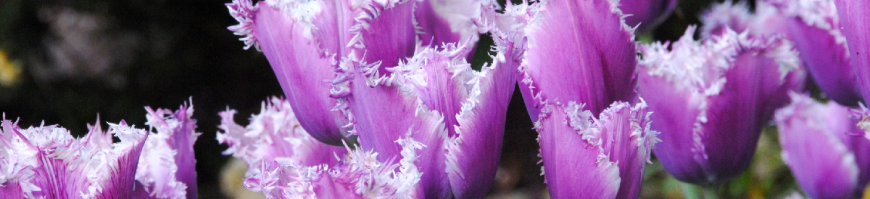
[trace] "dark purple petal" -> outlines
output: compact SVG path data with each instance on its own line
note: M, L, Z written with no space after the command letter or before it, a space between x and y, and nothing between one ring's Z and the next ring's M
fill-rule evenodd
M834 0L838 12L840 23L840 28L843 32L849 47L848 52L851 59L851 65L855 68L861 88L861 92L865 99L870 99L870 14L870 2L866 1L852 0Z
M354 52L350 57L353 61L362 61L368 63L373 63L380 62L379 72L384 75L389 74L388 67L397 66L401 60L413 56L417 42L417 37L413 14L415 1L388 0L384 2L370 0L364 7L366 11L355 18L358 23L351 27L350 31L355 34L348 45L356 48Z
M617 102L606 109L596 119L589 110L584 110L584 106L569 102L568 106L556 105L547 105L550 109L544 109L535 125L538 132L547 184L553 198L566 197L599 198L635 198L639 196L644 173L644 166L649 160L651 150L658 140L656 136L657 132L649 130L649 118L650 112L646 110L646 104L642 102L632 108L627 102Z
M523 74L521 89L532 119L536 121L544 102L567 104L568 100L583 103L594 114L598 114L610 104L618 100L629 101L635 98L635 69L637 62L637 55L633 32L622 20L622 14L611 1L601 0L581 1L559 0L540 1L536 16L525 30L528 41L528 48L520 70Z
M641 95L647 99L654 114L652 128L661 132L662 143L655 149L658 158L677 179L698 184L719 183L739 175L749 164L752 159L760 132L764 124L772 118L773 111L787 102L786 92L802 88L804 75L799 66L797 55L787 41L781 39L753 38L746 32L738 34L728 29L722 36L715 36L703 42L695 42L690 38L695 28L689 28L683 38L671 45L655 44L641 48L644 58L640 63Z
M625 20L627 24L632 27L638 26L637 28L642 31L650 31L657 25L665 20L677 5L677 0L623 0L619 2L619 7L626 16Z
M870 147L870 140L854 135L862 130L855 125L856 120L851 118L847 108L832 102L824 105L807 96L791 93L792 104L784 108L777 110L775 118L780 134L780 143L783 147L782 157L789 166L803 189L811 198L853 198L860 195L866 182L867 165L866 161L867 157L859 158L858 155L866 155Z

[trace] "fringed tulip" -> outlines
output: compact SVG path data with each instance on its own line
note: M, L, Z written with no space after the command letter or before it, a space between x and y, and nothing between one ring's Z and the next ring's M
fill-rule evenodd
M779 141L782 146L782 156L806 194L812 198L856 198L861 195L870 177L870 140L861 137L862 130L855 125L858 120L850 117L850 112L848 108L833 102L822 104L807 96L794 93L790 93L792 104L776 111L775 120L779 130Z
M378 63L385 67L373 67L379 74L389 74L386 68L398 65L401 60L412 56L418 44L439 45L443 42L474 41L465 44L472 47L477 41L476 19L479 15L484 1L462 1L458 4L444 0L432 0L420 1L398 0L379 1L371 0L356 1L346 0L313 1L295 0L266 0L253 5L250 0L235 0L227 5L231 14L240 24L229 27L236 34L242 36L247 48L254 46L263 51L270 63L289 101L293 106L303 128L318 140L338 146L348 134L346 114L334 110L337 100L328 94L332 86L327 80L334 79L339 64Z
M739 34L727 28L722 35L709 37L700 42L691 40L695 27L690 27L682 38L674 43L645 45L640 48L644 58L639 63L639 94L646 100L652 112L652 129L660 132L661 142L654 149L656 156L670 173L680 180L697 184L708 185L726 181L737 176L748 167L754 153L763 125L772 119L774 110L788 103L787 91L802 89L804 74L800 67L797 54L786 39L754 37L746 32Z
M768 0L766 1L759 1L756 7L756 14L750 14L748 6L744 3L733 4L729 3L715 5L711 11L705 15L702 35L718 34L713 31L722 30L726 27L739 31L747 30L756 35L763 36L770 36L777 35L792 41L809 73L827 97L847 106L856 106L862 97L858 86L856 73L850 61L852 57L848 53L847 41L843 34L839 17L834 3L829 0Z
M424 146L411 139L401 139L396 142L402 147L402 157L398 163L391 160L386 162L378 161L378 154L370 151L338 147L319 142L302 129L288 101L275 98L263 104L260 114L252 116L250 125L243 127L233 121L235 110L229 110L221 113L222 123L220 127L224 132L218 134L218 141L230 145L229 149L225 152L241 159L247 163L250 169L244 182L246 188L263 193L269 198L283 198L294 197L319 198L420 198L422 193L417 185L422 175L414 164L418 157L415 150Z
M627 25L634 27L637 26L639 31L647 32L652 30L657 25L665 20L675 8L677 4L677 0L621 0L619 3L619 8L627 15L625 18Z
M650 130L650 113L643 101L632 107L627 102L615 102L596 117L582 105L571 101L568 105L554 104L546 104L534 127L539 133L540 150L543 161L543 173L552 198L637 198L640 194L645 164L650 162L650 152L658 140L656 136L658 132Z
M601 0L580 1L564 0L545 0L535 5L536 14L531 22L525 29L528 48L519 70L523 73L520 87L532 120L536 122L544 103L566 104L570 101L585 104L584 107L596 115L601 113L607 106L616 101L632 101L635 97L637 54L634 38L634 30L624 23L622 12L617 8L613 1Z
M164 109L153 110L148 108L149 125L158 131L154 133L128 126L123 120L118 124L109 123L109 129L105 133L98 125L90 127L90 131L84 138L73 138L68 130L55 126L41 126L22 129L4 117L0 134L0 192L5 198L197 198L195 163L192 146L198 135L195 131L195 121L190 118L193 111L192 107L182 106L180 110L174 113ZM114 144L112 136L118 137L121 141Z

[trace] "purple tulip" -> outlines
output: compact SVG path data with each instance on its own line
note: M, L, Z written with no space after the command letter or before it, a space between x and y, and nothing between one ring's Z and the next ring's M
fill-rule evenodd
M625 15L626 24L633 27L637 26L638 29L645 32L650 31L656 26L665 20L675 8L677 4L677 0L623 0L619 2L619 7Z
M251 123L244 128L233 121L235 110L230 110L220 113L222 120L220 128L225 132L218 134L217 140L230 146L223 154L230 154L245 161L250 168L244 183L247 188L256 191L261 191L269 198L303 197L322 198L377 198L381 197L398 198L422 197L418 184L421 174L413 163L418 157L415 152L421 145L411 139L402 139L396 142L402 147L402 159L397 163L392 160L385 162L378 161L378 154L357 148L353 150L319 142L302 129L288 101L272 97L270 101L264 103L260 113L251 117Z
M851 63L857 73L859 84L860 82L861 92L865 99L870 99L870 34L870 22L867 21L870 20L870 2L866 1L852 0L834 0L840 21L840 29L845 37L849 47L848 52L851 59Z
M855 107L861 98L857 82L857 77L850 61L851 57L848 53L847 41L840 29L841 25L835 6L831 0L768 0L766 1L759 1L756 7L756 14L750 14L748 6L744 3L733 4L729 3L715 5L710 13L705 14L702 35L716 34L714 31L727 27L737 31L747 30L756 35L780 35L794 43L794 47L798 51L802 61L815 81L826 95L839 103Z
M851 118L849 109L833 102L822 104L807 96L794 93L790 93L792 104L776 111L775 120L779 129L779 141L783 148L782 156L806 194L813 198L855 198L860 196L870 177L870 140L855 135L863 134L862 130L856 126L857 119Z
M657 157L668 171L680 180L697 184L711 184L723 182L735 177L748 167L756 148L762 126L772 118L775 109L788 103L787 91L802 89L804 75L796 53L785 39L754 37L745 32L739 34L727 28L722 35L710 37L700 42L691 40L695 27L690 27L681 39L673 43L645 45L640 48L644 58L639 63L639 93L647 102L652 112L652 129L661 132L661 142L654 150Z
M644 173L644 164L649 162L651 150L659 140L655 137L659 132L649 130L651 112L647 110L646 104L642 101L633 107L625 102L616 102L602 112L597 118L581 104L571 101L567 106L559 104L546 104L534 127L539 133L539 140L541 147L541 156L543 160L543 173L552 197L557 198L637 198L640 194Z
M570 101L585 104L585 108L597 116L614 101L632 101L635 97L637 53L634 41L634 30L626 25L622 19L623 15L611 1L601 0L580 1L560 0L547 0L535 5L536 13L531 23L524 29L528 42L528 48L519 70L523 73L520 87L532 120L536 122L544 103L557 104L566 104Z
M250 0L235 0L227 5L231 14L240 24L228 28L241 36L247 48L254 46L263 51L270 63L289 101L293 106L302 126L318 140L335 145L340 145L342 139L348 136L348 129L343 126L349 122L344 113L333 111L338 101L328 95L332 85L327 81L338 75L334 72L341 64L378 63L384 67L375 67L380 74L389 74L386 68L398 65L401 60L412 56L419 42L424 44L470 40L468 46L472 46L478 41L475 18L480 15L482 1L465 1L461 4L453 4L444 0L409 1L401 0L375 1L371 0L357 1L344 0L316 1L288 0L266 0L253 5Z
M168 110L160 109L153 111L149 108L149 125L158 131L154 133L128 126L123 120L118 124L109 123L109 129L105 132L98 126L90 127L90 131L84 138L73 138L68 130L61 127L44 125L22 129L14 123L3 118L0 138L0 194L9 198L197 198L195 163L192 146L198 134L194 132L196 122L190 118L192 107L183 106L176 114ZM118 137L121 141L114 144L112 136Z

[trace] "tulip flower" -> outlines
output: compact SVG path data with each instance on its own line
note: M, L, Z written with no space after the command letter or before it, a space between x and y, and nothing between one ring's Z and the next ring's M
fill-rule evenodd
M566 104L570 101L581 103L595 115L600 114L609 105L616 101L632 101L635 97L637 53L634 41L634 30L624 23L621 11L610 1L601 0L583 1L554 0L542 2L536 6L537 13L531 23L524 29L528 42L528 48L524 55L523 63L519 69L522 73L522 79L520 87L526 106L533 121L537 121L544 103L559 104Z
M348 123L345 112L333 111L338 101L328 95L332 86L328 81L337 75L334 71L342 64L358 64L355 62L379 63L384 67L375 67L381 75L390 73L386 68L398 65L399 61L412 56L419 42L424 44L470 40L477 42L477 32L474 17L479 16L483 1L459 1L463 4L453 4L444 0L408 1L393 0L385 1L361 1L339 0L331 1L269 0L252 5L251 0L235 0L227 5L231 14L240 24L228 28L236 34L240 35L248 48L255 46L263 52L271 65L289 101L293 106L303 128L318 140L335 145L340 145L342 139L349 135L348 129L343 126Z
M354 150L326 144L318 141L307 133L300 125L288 100L273 98L262 106L260 113L251 117L251 123L244 128L233 121L235 110L230 110L220 113L222 120L220 127L224 132L218 134L217 140L230 146L224 153L242 159L250 168L244 183L245 187L254 191L261 191L269 198L283 198L294 197L317 198L398 198L422 197L418 184L421 174L413 163L417 158L415 150L424 146L412 139L401 139L396 142L403 147L401 160L397 163L392 161L382 162L378 160L377 153L356 148Z
M650 112L643 101L632 107L627 102L616 102L602 112L597 118L581 104L571 101L567 106L558 104L546 104L534 127L539 133L539 140L541 147L541 156L543 160L543 175L553 198L637 198L640 194L644 173L644 164L649 162L651 150L659 140L655 136L659 133L650 129Z
M646 100L652 112L652 129L660 132L661 143L653 150L665 168L679 180L697 184L708 185L726 181L737 176L748 167L754 153L763 125L773 117L774 110L787 104L787 91L802 89L804 74L800 67L800 62L788 41L778 38L753 37L747 32L737 33L727 28L723 34L696 42L691 38L696 28L690 27L680 39L673 43L645 45L640 48L644 58L639 62L639 94Z
M3 118L0 137L0 194L9 198L196 198L196 174L192 146L198 134L194 132L195 121L190 118L193 108L184 106L176 113L163 109L153 110L148 108L149 125L158 131L150 133L145 130L129 126L123 121L117 124L109 123L109 130L104 132L99 125L93 126L85 137L79 138L72 137L69 131L61 127L44 125L22 129L16 124ZM114 144L112 136L118 137L121 141Z
M656 26L665 20L675 8L677 4L677 0L623 0L619 2L619 8L624 12L627 25L634 27L636 26L641 31L647 32L652 30Z
M748 30L753 34L765 36L778 35L792 41L809 73L827 97L844 105L855 106L862 99L858 86L856 73L850 61L854 56L849 55L846 38L840 28L842 24L833 1L827 0L768 0L757 2L756 14L750 14L748 6L744 3L733 4L729 3L715 5L711 12L705 15L704 26L702 35L709 35L712 29L722 30L722 27L729 27L734 30L739 31Z
M779 130L779 141L783 148L782 156L806 194L812 198L855 198L861 195L870 177L870 141L858 135L863 135L862 130L856 126L857 119L850 117L850 111L847 107L831 102L827 104L822 104L805 95L790 93L792 103L787 106L776 111L775 120Z
M645 164L656 141L655 132L648 130L648 112L642 99L634 108L626 102L636 100L634 89L636 85L635 72L637 62L633 31L622 19L623 15L612 1L584 1L550 0L534 5L534 18L524 30L528 41L528 47L520 69L523 78L520 87L531 118L535 121L540 143L546 181L553 197L614 198L635 198L639 195Z
M842 31L848 44L848 53L851 58L851 63L857 73L859 84L860 82L861 92L865 99L870 99L870 70L870 36L867 35L870 33L870 16L867 15L870 13L870 2L864 1L842 0L834 0L841 25L839 27Z

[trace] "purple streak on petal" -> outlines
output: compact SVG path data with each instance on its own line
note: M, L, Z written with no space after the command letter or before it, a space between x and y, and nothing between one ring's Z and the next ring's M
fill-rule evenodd
M860 137L849 135L861 130L854 125L856 120L849 118L849 109L833 102L826 105L816 102L808 96L791 93L792 104L784 108L777 110L775 118L780 130L780 143L783 147L782 156L791 169L797 180L808 195L813 198L853 198L859 195L866 182L861 183L859 179L867 173L866 163L860 164L857 152L870 150L870 141Z
M842 30L849 47L848 51L851 59L851 63L855 70L856 70L861 91L865 99L870 99L870 14L870 2L857 0L834 0L838 13L841 25L839 28Z
M328 92L331 86L326 80L334 76L333 70L336 64L336 59L332 48L320 49L318 38L324 37L335 40L340 35L324 35L314 34L312 29L317 29L311 24L314 16L308 16L300 13L329 15L328 12L318 13L312 8L304 7L327 7L319 2L313 1L296 5L283 5L287 10L283 10L266 2L260 2L252 14L253 26L252 31L255 35L260 47L270 63L287 97L302 125L312 136L326 143L337 145L345 136L340 127L346 121L340 113L331 111L336 101L328 96ZM287 12L304 10L313 13L295 12L293 16ZM251 3L246 0L241 0L240 4ZM327 43L323 43L324 47L331 47Z
M650 157L651 151L659 140L657 136L659 132L650 130L650 125L651 121L649 117L651 113L642 98L633 108L628 103L622 102L617 102L612 105L602 113L597 122L599 124L598 128L602 131L602 147L607 153L611 162L616 162L620 172L620 177L621 181L619 191L616 198L636 198L640 195L646 163L651 163Z
M842 104L855 107L861 98L857 82L857 77L851 64L845 37L840 29L839 17L833 1L821 0L803 0L799 1L787 0L769 0L765 2L758 2L758 18L752 28L756 31L765 34L781 34L795 43L795 48L800 52L800 56L814 80L828 97Z
M518 60L513 41L507 41L496 37L495 41L497 53L493 59L495 61L492 67L484 66L480 73L467 70L472 75L470 95L462 104L462 111L455 116L458 122L455 127L456 135L451 136L451 140L447 147L447 169L453 194L457 198L480 198L484 197L492 183L498 166L502 145L507 109L516 84Z
M224 133L217 133L217 141L229 145L228 149L222 153L226 155L230 154L245 161L250 168L262 161L272 162L277 158L282 157L293 164L303 166L314 166L322 164L334 165L338 161L333 157L344 155L347 151L341 147L325 144L311 137L300 125L288 101L273 97L263 103L260 112L250 118L251 123L244 127L234 122L235 110L228 110L220 113L222 123L219 127Z
M675 8L677 4L677 0L623 0L619 2L619 7L625 14L630 16L625 16L626 24L632 27L638 26L638 29L642 31L650 31L657 25L665 20Z
M186 196L186 198L197 198L196 163L193 146L197 138L201 133L195 132L196 120L192 119L193 109L192 105L183 105L176 111L161 108L156 110L146 106L147 113L147 124L157 132L151 134L143 149L142 158L148 160L139 162L139 169L136 174L136 178L152 196L161 197L175 197Z
M802 88L804 74L799 68L797 54L786 40L775 38L753 38L746 32L738 34L727 28L724 34L701 42L695 42L690 38L695 29L690 27L682 38L668 48L667 44L655 44L641 48L644 57L642 61L640 94L647 99L653 112L653 129L663 133L661 137L663 141L655 151L667 170L680 180L700 184L720 183L736 176L747 167L752 158L761 128L772 116L774 109L784 105L788 100L785 96L789 90L798 90Z
M553 0L551 1L542 1L535 19L526 28L525 32L528 37L528 50L520 70L523 74L521 89L526 100L531 118L536 121L540 109L545 101L552 103L565 103L572 100L583 104L596 115L613 102L619 100L628 101L634 98L636 85L635 72L637 61L637 55L633 32L623 21L621 12L609 1L602 0L584 1Z

